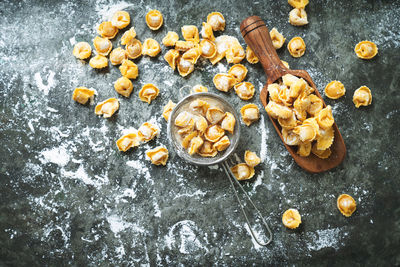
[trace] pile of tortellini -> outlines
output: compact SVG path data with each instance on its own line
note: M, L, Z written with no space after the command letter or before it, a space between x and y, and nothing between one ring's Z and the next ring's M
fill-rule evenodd
M281 132L283 140L287 145L294 146L298 146L297 153L301 156L305 157L309 156L311 152L318 157L323 159L328 158L331 154L330 148L334 140L334 132L333 128L334 120L331 107L329 105L323 109L323 102L318 96L313 93L314 89L303 79L290 74L285 74L278 82L268 85L269 101L265 108L266 112L273 118L277 120L282 129Z

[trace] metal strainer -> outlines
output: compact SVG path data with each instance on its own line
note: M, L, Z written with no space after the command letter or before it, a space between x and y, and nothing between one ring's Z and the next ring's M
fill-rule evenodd
M220 163L222 166L229 180L242 212L245 217L247 224L254 239L259 245L264 246L268 245L272 240L272 233L267 223L259 210L252 201L240 183L232 173L227 162L228 157L236 150L240 136L240 128L239 117L234 109L226 100L219 96L211 93L195 93L185 97L175 106L170 115L168 122L168 136L171 144L179 156L188 162L196 165L205 166L214 165ZM178 138L177 128L174 124L175 119L180 112L187 110L191 102L199 98L206 101L213 103L224 111L232 113L234 116L236 121L233 134L228 134L231 143L229 147L222 152L220 152L214 157L202 157L198 155L189 155L186 150L182 146ZM260 241L255 235L251 226L243 205L238 195L235 185L236 184L245 195L259 216L268 233L267 240L266 242Z

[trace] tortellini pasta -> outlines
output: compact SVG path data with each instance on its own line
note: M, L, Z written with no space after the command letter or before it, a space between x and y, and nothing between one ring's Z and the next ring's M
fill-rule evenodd
M148 26L151 30L157 30L162 26L163 22L163 17L160 11L156 10L150 10L146 15L146 22Z
M246 150L244 155L244 159L247 165L251 167L254 167L260 164L261 160L257 155L257 154L251 151L247 150Z
M245 56L244 50L237 39L237 38L231 36L225 35L221 35L223 36L219 36L215 39L215 43L217 47L217 51L216 55L212 58L210 58L210 62L214 65L224 58L225 56L229 63L239 63Z
M139 92L139 97L143 102L147 102L149 104L158 96L159 92L159 90L154 84L148 83L143 86Z
M204 141L200 136L195 136L195 137L191 139L188 150L189 155L193 155L193 154L197 153L201 146L203 145Z
M307 4L308 6L309 0L288 0L288 2L292 7L297 8L305 8Z
M245 57L245 52L242 46L240 45L232 45L226 52L226 59L228 63L231 63L236 64L242 61Z
M229 137L225 135L221 138L216 142L215 142L213 146L215 150L219 151L223 151L227 149L228 146L229 148L230 142Z
M93 44L95 48L97 53L100 55L107 56L110 52L112 48L112 44L110 40L106 38L101 38L103 37L96 36L94 40L93 39Z
M220 122L224 117L226 113L224 111L217 107L209 107L206 112L206 117L208 121L212 124L216 124Z
M179 57L180 56L179 51L178 51L174 49L170 49L164 56L165 61L169 64L169 65L174 71L176 68L176 64Z
M96 56L91 58L89 62L89 64L92 68L99 69L104 68L108 66L108 59L104 56L100 55L96 55Z
M289 23L295 26L302 26L308 24L307 15L306 11L302 8L294 8L289 14Z
M183 77L185 77L194 71L194 65L191 61L187 60L182 57L181 56L178 60L178 64L177 66L179 74Z
M207 112L210 107L210 104L206 101L200 99L196 99L191 102L189 106L190 109L199 113L203 116L205 116ZM223 113L223 111L219 109L216 109L220 112ZM215 109L214 107L213 109Z
M284 225L286 227L290 229L296 229L301 223L301 216L298 210L296 209L291 209L293 208L286 210L283 214L282 218L282 222Z
M105 118L108 118L112 116L119 108L119 103L118 99L114 98L110 98L106 100L97 104L95 108L95 114L97 115L101 115Z
M378 54L378 49L375 43L368 41L364 41L360 42L356 45L354 50L356 54L359 58L366 59L371 59L376 56L377 52Z
M362 86L356 90L355 91L353 97L353 103L355 104L356 108L359 108L361 106L367 106L371 104L372 102L372 97L371 92L369 88L365 86Z
M119 47L114 49L113 49L110 54L109 58L112 65L118 65L122 64L122 63L126 58L127 60L127 54L125 50L123 48Z
M141 56L142 54L142 45L140 41L136 39L132 39L129 43L127 43L126 47L126 51L128 58L133 59L135 59Z
M258 120L260 116L259 112L259 108L254 104L248 104L244 106L243 106L240 111L242 118L243 122L248 126L249 126L254 122Z
M119 150L125 152L131 148L139 146L140 142L139 141L138 135L135 133L130 133L125 135L124 135L117 140L116 143L117 146Z
M199 36L199 32L197 27L193 25L186 25L182 27L181 26L181 30L183 38L187 41L191 41L195 43L198 43L200 39Z
M107 21L101 23L98 28L98 32L101 36L105 38L112 39L115 37L118 32L118 28L112 25L113 24L109 21Z
M309 156L311 152L311 148L312 144L311 142L300 142L298 146L297 154L301 155L299 156L305 157Z
M224 17L221 13L217 12L213 12L207 15L207 23L211 25L213 31L224 31L225 27L225 22L226 24Z
M182 59L188 61L193 64L193 65L197 63L197 61L201 54L199 47L195 47L193 48L192 48L182 54Z
M221 124L221 128L233 134L235 125L236 124L236 120L233 114L229 112L226 112L223 119L222 118Z
M249 82L242 82L240 83L235 85L234 88L235 91L238 96L243 100L249 100L253 97L255 92L255 88L253 84Z
M133 85L131 81L127 78L125 77L121 77L114 83L114 87L116 92L126 97L129 97L133 90Z
M204 134L204 138L209 141L214 143L221 139L224 136L225 132L218 124L214 124L214 125L209 126L206 130Z
M213 143L206 140L203 144L201 148L199 149L198 154L203 157L215 157L217 155L218 151L214 148Z
M213 31L211 24L204 22L202 24L201 35L203 39L208 39L206 40L214 41L215 39Z
M303 56L306 50L306 45L304 41L301 37L293 37L289 42L287 47L289 52L293 58L294 57L297 58Z
M122 29L129 25L130 21L130 16L128 12L124 11L118 11L116 12L115 12L111 20L112 25L119 29Z
M287 68L289 69L290 67L288 62L281 60L282 64Z
M140 141L143 142L148 142L158 136L160 131L158 127L154 124L150 122L144 122L139 128L137 133Z
M330 157L331 153L331 152L330 148L328 148L324 150L320 150L317 148L317 144L316 142L313 146L312 144L311 152L318 157L322 159L326 159Z
M282 34L278 32L278 31L275 27L270 31L270 35L272 43L275 49L278 49L282 47L285 41L286 40Z
M79 42L74 46L73 50L73 54L76 58L81 59L86 59L90 57L91 55L92 50L90 46L87 42Z
M124 60L119 68L121 75L129 79L136 79L138 75L138 66L133 62L127 59L125 60Z
M170 114L175 106L176 106L176 104L170 100L169 101L165 106L164 106L162 114L163 118L167 121L169 120Z
M258 57L257 57L252 49L248 46L247 45L246 52L246 57L247 61L251 64L255 64L259 62L259 61Z
M190 49L195 47L195 43L191 41L185 41L180 40L176 41L175 45L175 49L181 52L185 52L189 50Z
M151 160L152 164L157 165L161 165L165 166L167 162L169 154L168 151L168 149L162 146L159 146L151 150L146 151L146 156Z
M166 36L162 39L162 43L166 46L175 46L175 43L179 40L179 36L176 32L172 31L169 31Z
M191 93L197 93L204 92L208 92L208 88L202 85L198 84L198 85L193 86L191 90Z
M220 73L219 73L215 75L213 79L213 82L216 88L217 89L224 92L228 92L236 83L236 80L234 76L230 74Z
M241 181L250 179L254 176L255 172L254 168L244 163L240 163L232 167L231 170L232 174L236 177L236 179Z
M134 27L131 27L129 30L125 31L125 32L121 38L121 45L127 45L132 42L135 38L136 36L136 32Z
M339 81L334 80L334 81L331 82L327 84L324 90L326 96L331 99L337 99L345 95L346 90L343 84Z
M200 42L200 46L201 56L203 56L205 58L212 58L216 55L217 51L217 48L214 42L211 41L206 39L204 39Z
M334 119L332 113L332 109L330 105L327 106L327 107L320 110L316 115L316 119L318 123L320 128L325 129L331 128L334 123Z
M356 209L356 202L354 199L354 198L347 194L342 194L338 197L337 202L337 207L342 214L347 217L349 217L353 214Z
M245 78L247 74L248 70L247 69L244 65L240 64L235 64L229 69L228 74L230 74L235 77L236 83L236 84L242 82Z
M147 55L151 57L155 57L156 56L160 53L161 49L161 48L158 42L155 40L151 38L149 38L144 41L142 49L142 53L143 55Z
M91 103L93 102L94 97L97 93L96 90L92 89L89 89L85 87L79 87L74 90L72 98L75 101L83 105L87 104L88 102Z

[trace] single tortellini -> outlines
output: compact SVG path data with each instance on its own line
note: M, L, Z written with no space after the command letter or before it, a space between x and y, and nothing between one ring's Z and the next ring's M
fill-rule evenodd
M139 92L139 97L143 102L147 102L149 104L158 96L159 92L159 90L154 84L148 83L143 86Z
M371 92L369 88L365 86L361 86L361 87L357 89L354 93L353 98L353 103L355 104L356 108L359 108L361 106L367 106L371 104L372 102L372 97Z
M251 167L254 167L260 164L261 160L257 155L256 153L248 150L246 150L244 155L244 159L247 165Z
M112 25L118 28L118 29L122 29L128 26L130 22L130 16L128 12L124 11L119 11L115 12L111 20Z
M259 112L259 108L254 104L247 104L242 107L240 111L242 118L243 122L248 126L249 126L254 122L258 120L260 116Z
M131 81L127 78L126 77L122 77L118 79L117 80L114 84L115 91L120 94L128 98L132 92L133 90L133 85Z
M273 118L277 119L278 118L287 119L291 117L293 113L293 112L290 108L283 105L277 103L273 101L269 101L267 105L265 107L266 112Z
M97 104L95 108L95 114L98 115L103 115L104 118L108 118L112 116L119 108L119 103L118 99L114 98L110 98L106 100Z
M192 139L198 136L198 132L196 131L192 131L183 138L182 143L181 143L183 148L187 149L188 148L190 144Z
M162 39L162 43L166 46L175 46L175 43L179 40L179 36L176 32L172 31L168 31L167 35Z
M113 49L110 54L109 58L112 65L118 65L122 64L122 62L128 58L127 53L123 48L119 47L114 49Z
M254 176L255 172L254 168L244 163L240 163L232 167L231 170L232 174L236 177L237 180L246 180L250 179Z
M328 148L324 150L319 150L317 147L317 143L315 143L312 147L311 152L318 157L322 159L326 159L330 157L331 153L331 152L330 148Z
M81 59L86 59L90 57L91 55L92 50L90 44L86 42L79 42L74 46L73 50L73 54L76 58Z
M187 126L181 128L176 132L181 135L185 135L189 134L194 131L195 125L195 118L196 117L192 116ZM196 131L195 131L196 133L198 132Z
M75 101L83 105L87 104L89 101L90 105L93 101L94 97L97 93L96 90L92 89L89 89L85 87L79 87L74 90L72 98Z
M94 40L93 39L93 44L96 50L99 55L107 56L110 52L112 48L112 44L110 40L106 38L101 38L103 37L96 36Z
M204 157L215 157L217 155L218 151L214 148L213 143L206 140L203 144L202 146L197 153L201 156Z
M228 136L224 135L226 136L224 136L219 140L213 144L213 147L218 151L222 151L226 150L229 146L230 145L230 141L228 137Z
M208 39L206 40L214 41L215 39L212 27L209 23L203 22L202 24L201 35L203 39Z
M190 49L195 47L195 43L191 41L185 41L180 40L176 41L175 45L175 49L181 52L185 52L189 50Z
M282 64L287 68L290 69L289 63L285 61L281 60Z
M209 126L206 130L204 134L204 138L209 141L214 143L218 141L219 139L225 135L225 131L217 124L216 124Z
M228 63L231 63L236 64L240 62L244 59L246 55L244 50L242 46L240 45L232 45L226 52L226 59Z
M148 26L151 30L157 30L162 26L163 22L163 17L160 11L156 10L150 10L146 15L146 22Z
M217 89L224 92L228 92L236 83L236 79L233 75L229 74L221 73L219 73L215 75L213 79L213 82L216 88Z
M161 48L158 42L155 40L151 38L147 38L143 43L142 52L143 55L147 55L151 57L155 57L156 56L160 53L161 49Z
M233 114L229 112L226 112L224 117L221 122L221 128L233 134L236 122L236 120Z
M316 119L320 127L320 128L325 129L331 128L334 123L334 119L332 113L332 109L330 105L327 106L327 107L320 110L316 115Z
M226 53L226 51L222 53L221 53L217 50L215 54L212 58L209 58L209 59L212 64L213 65L214 65L220 61L225 57Z
M156 125L149 122L144 122L139 128L137 133L140 141L143 142L148 142L154 138L159 135L160 130Z
M319 130L319 134L316 141L316 148L319 150L325 150L329 148L330 148L333 143L334 139L334 131L332 127L331 127L327 129L321 129Z
M192 121L193 123L193 118L192 114L186 111L182 111L184 112L179 113L175 119L175 125L179 127L185 127L192 123L190 122Z
M275 49L280 49L283 45L286 39L282 34L278 32L278 31L275 27L270 31L270 35L272 43Z
M89 64L92 68L99 69L104 68L108 66L108 59L104 56L100 55L96 55L96 56L91 58L89 62Z
M131 27L130 29L125 32L121 38L121 45L127 45L133 41L136 37L136 32L134 27Z
M98 27L98 32L101 36L105 38L112 39L115 37L118 32L118 28L112 25L113 24L109 21L105 21L107 22L102 22Z
M307 82L303 79L301 78L297 80L290 86L289 95L290 98L298 98L299 95L306 90L307 86Z
M310 104L307 110L307 111L310 115L315 116L318 112L322 110L323 106L323 102L319 97L314 94L312 94L308 96L309 100L310 100Z
M183 59L192 63L192 64L196 64L198 59L199 58L201 54L200 49L199 47L195 47L190 49L189 50L182 54L182 59Z
M225 117L226 113L221 110L220 108L216 107L211 107L207 109L206 116L207 120L212 124L216 124L218 123Z
M136 39L132 39L126 46L126 51L128 58L133 59L135 59L141 56L142 54L142 45L140 41Z
M279 117L278 118L278 122L282 128L288 129L288 130L292 129L298 125L299 124L295 114L293 111L292 114L289 118L284 119Z
M230 74L235 77L236 81L236 83L238 83L242 82L245 78L247 74L248 70L247 69L244 65L240 64L235 64L229 69L228 74Z
M202 116L195 116L194 118L195 122L195 126L196 130L198 130L201 135L204 134L204 133L208 127L208 123L206 119Z
M312 143L310 142L300 142L300 144L298 144L298 148L297 153L298 154L303 157L306 157L310 155L311 151Z
M327 84L324 90L326 96L331 99L337 99L344 95L345 95L346 90L343 84L339 81L338 81L335 80L331 82Z
M197 100L192 101L189 106L190 109L201 114L203 116L205 116L207 112L210 107L210 104L206 101L199 99L195 99ZM217 110L223 113L222 110L219 109Z
M272 101L277 102L275 103L280 103L279 94L282 89L281 89L280 85L276 83L273 83L268 85L267 89L269 96L269 100ZM285 87L284 89L286 89Z
M291 209L293 208L286 210L283 214L282 218L282 222L284 225L286 227L290 229L296 229L301 223L301 216L298 210L296 209Z
M181 31L183 38L187 41L191 41L195 43L198 43L200 39L199 37L199 33L198 28L194 25L186 25L182 27L181 26Z
M119 150L125 152L131 148L139 146L140 142L139 141L138 135L135 133L131 133L124 135L116 141L116 144Z
M292 7L297 8L305 8L307 4L308 6L309 0L288 0L288 2Z
M189 155L193 155L193 154L197 153L201 146L203 145L204 141L200 136L195 136L197 137L192 138L189 145L188 151Z
M290 106L293 104L293 98L289 97L290 89L285 87L286 88L281 88L281 89L278 94L279 102L281 102L283 105Z
M258 58L253 51L249 46L247 46L246 51L246 57L247 61L251 64L255 64L259 62L259 59Z
M354 198L347 194L342 194L338 197L337 202L337 207L342 214L347 217L349 217L353 214L356 209L356 202L354 199Z
M133 62L127 59L125 60L124 60L119 68L121 75L129 79L136 79L138 75L138 66Z
M146 156L151 160L152 164L157 165L161 165L165 166L167 162L169 154L168 151L168 149L162 146L159 146L151 150L146 151Z
M253 97L255 92L255 88L253 84L249 82L242 82L234 86L234 89L237 95L243 100L249 100Z
M165 61L169 64L169 65L174 71L176 68L176 64L178 59L180 55L178 50L172 49L170 49L164 56Z
M302 26L308 24L307 15L305 9L301 8L294 8L289 14L289 23L295 26Z
M294 128L293 131L295 134L299 135L301 141L304 142L310 142L315 140L317 136L319 129L318 124L316 128L315 125L310 123L306 123L302 122L304 123Z
M300 137L298 134L291 130L289 130L286 128L282 128L282 138L285 144L292 146L297 145L301 142Z
M170 100L169 101L165 106L164 106L162 114L163 118L167 121L168 121L171 113L173 109L176 105L175 103Z
M202 56L209 59L214 57L215 56L217 52L217 48L214 42L211 41L206 39L202 39L204 40L201 40L200 45L201 56Z
M306 45L304 41L301 37L293 37L289 42L287 47L289 52L293 58L294 57L297 58L303 56L306 50Z
M301 79L291 74L284 74L286 75L282 76L282 81L285 86L289 87L298 80Z
M194 65L192 62L181 57L178 60L178 64L177 66L179 74L183 77L185 77L194 71Z
M377 52L378 54L378 49L375 43L368 41L363 41L361 42L360 42L356 45L354 50L358 57L364 59L371 59L376 56Z
M207 15L207 23L211 25L213 31L224 31L226 22L225 21L224 16L219 12L213 12Z
M191 90L191 93L197 93L204 92L208 92L208 88L202 85L198 84L198 85L193 86Z

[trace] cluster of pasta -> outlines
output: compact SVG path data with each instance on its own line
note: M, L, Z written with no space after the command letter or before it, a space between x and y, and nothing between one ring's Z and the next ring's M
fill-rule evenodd
M227 133L233 134L235 126L236 120L232 113L224 111L216 105L211 104L205 100L198 98L190 103L188 111L183 111L179 113L175 119L174 124L177 128L177 132L181 138L181 144L184 149L187 149L188 154L191 155L197 154L203 157L215 157L218 153L218 152L226 150L230 144L230 140Z
M353 95L353 102L358 109L361 106L367 106L371 104L372 102L372 96L371 92L369 88L365 86L362 86L356 90L355 91ZM346 90L343 84L339 81L335 80L327 84L324 91L326 96L331 99L337 99L341 97L345 94Z
M297 58L303 56L306 50L306 45L304 41L301 37L297 36L292 38L289 42L287 46L287 48L291 56ZM275 49L280 49L284 44L286 39L276 28L272 28L270 32L270 37L273 45ZM288 68L289 68L288 62L282 61L284 65Z
M304 25L308 24L307 14L304 8L308 5L309 1L310 0L288 0L288 3L294 8L289 14L289 23L295 26L304 26Z
M334 131L332 127L334 123L334 119L332 114L332 110L330 106L323 108L323 101L317 95L313 94L314 90L304 79L286 73L278 83L268 85L269 101L265 108L266 112L273 118L277 120L282 129L281 132L283 140L287 145L294 146L298 146L297 154L304 157L309 156L311 152L320 158L324 159L329 157L331 153L330 148L334 139Z
M238 180L246 180L250 179L254 176L255 172L254 167L258 165L261 161L261 160L257 155L256 153L246 150L244 156L245 163L240 163L234 166L230 169L232 173L236 178Z

